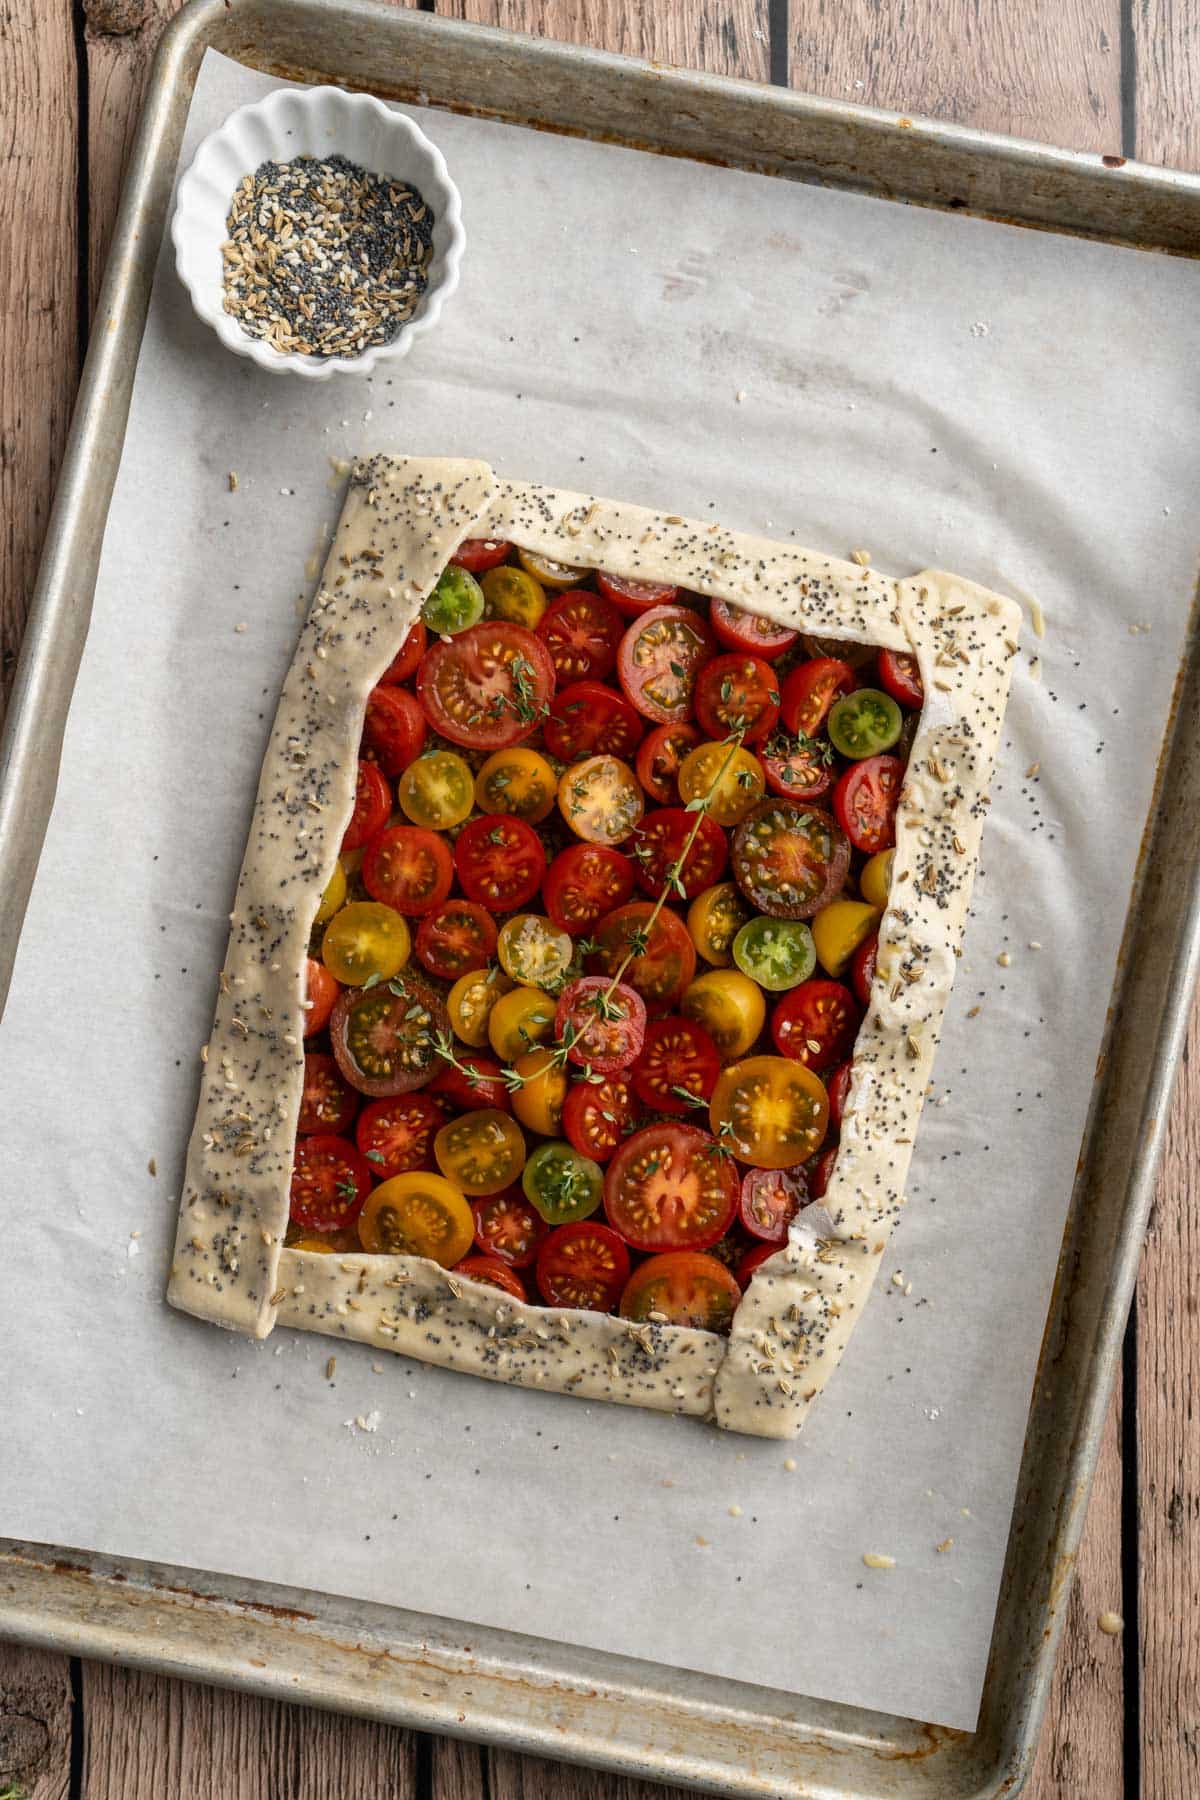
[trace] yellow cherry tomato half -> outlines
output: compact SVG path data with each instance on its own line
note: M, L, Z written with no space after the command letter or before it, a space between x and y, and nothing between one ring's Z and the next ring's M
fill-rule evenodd
M492 1009L487 1028L490 1042L495 1053L503 1063L507 1063L550 1037L554 1028L556 1002L548 995L530 987L519 987L501 998Z
M819 1078L803 1064L789 1058L763 1055L733 1063L719 1074L710 1102L710 1121L713 1132L737 1158L758 1168L783 1169L803 1161L820 1149L828 1125L828 1098Z
M833 901L814 916L809 924L818 961L830 976L840 977L857 949L876 927L879 917L878 910L862 901L839 899Z
M548 601L544 590L528 571L509 565L502 565L490 569L480 577L485 603L485 617L504 619L533 631L547 609Z
M561 1136L562 1110L568 1083L562 1060L548 1048L540 1047L517 1057L512 1065L515 1073L522 1078L520 1085L513 1088L510 1095L512 1110L519 1122L529 1130L543 1136L556 1138Z
M563 774L558 787L559 809L570 828L584 841L610 846L620 844L632 834L643 816L644 794L632 770L618 758L599 754L574 764Z
M498 934L498 957L505 972L520 985L557 992L571 964L574 948L571 937L545 917L534 914L517 914L507 921Z
M437 1133L434 1140L434 1156L443 1175L456 1187L472 1197L491 1195L509 1186L519 1177L525 1161L525 1142L519 1126L509 1114L498 1109L486 1108L468 1112L450 1120Z
M475 803L483 813L516 816L531 824L541 823L554 809L558 779L549 761L537 751L518 746L495 752L482 764L475 779Z
M751 752L719 741L699 744L686 755L677 774L679 793L685 803L697 799L707 799L706 813L718 824L727 828L737 825L765 795L766 785L762 765Z
M555 589L564 589L576 586L591 572L584 567L571 565L545 557L533 552L518 548L517 555L522 568L543 586Z
M447 997L447 1010L452 1029L461 1040L473 1048L483 1048L488 1041L488 1026L491 1013L502 997L511 991L513 984L500 968L494 966L467 972L454 982Z
M873 854L864 865L859 878L859 889L863 900L881 911L887 906L891 886L896 850L892 848Z
M397 785L397 802L404 815L416 825L435 830L448 830L464 822L470 815L474 802L474 777L471 767L461 755L449 750L436 750L418 758L403 771Z
M289 1243L287 1247L297 1251L320 1254L332 1254L335 1250L335 1244L324 1237L312 1234L298 1236Z
M766 1005L762 989L742 972L732 969L714 969L700 975L684 992L680 1010L706 1029L725 1063L744 1056L761 1033L766 1018Z
M335 863L333 872L325 889L314 919L314 924L325 924L345 904L347 893L347 879L345 869L340 860Z
M474 1216L463 1194L440 1174L413 1170L380 1183L369 1195L357 1221L360 1244L369 1253L418 1256L430 1259L449 1268L463 1258L474 1239Z
M326 926L321 947L322 961L336 980L346 985L360 986L373 978L386 980L397 974L408 961L411 950L411 935L405 919L392 908L380 902L360 901L344 906Z
M753 909L741 894L734 882L723 882L706 889L692 902L687 915L687 927L698 955L713 966L726 967L732 965L732 944L738 930L754 916Z

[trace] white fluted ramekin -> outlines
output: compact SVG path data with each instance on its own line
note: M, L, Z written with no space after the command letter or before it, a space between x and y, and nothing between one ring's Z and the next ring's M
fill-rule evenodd
M326 379L335 372L366 373L382 361L404 356L416 338L435 327L445 303L457 286L465 242L459 194L439 150L411 120L371 96L325 86L276 90L264 100L240 108L203 141L179 185L171 227L177 270L199 317L211 326L226 347L271 372L291 371L312 379ZM239 182L266 161L286 162L303 155L325 158L338 152L370 172L412 185L435 212L428 285L413 314L387 343L366 348L361 355L323 358L279 351L264 340L251 337L223 307L222 244L227 240L227 217Z

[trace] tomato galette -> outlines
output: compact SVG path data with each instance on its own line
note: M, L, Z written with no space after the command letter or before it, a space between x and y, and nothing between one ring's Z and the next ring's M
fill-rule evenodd
M262 1338L278 1323L356 1340L493 1379L709 1417L728 1429L792 1436L841 1356L904 1201L904 1178L963 930L1018 630L1016 605L955 576L925 572L908 580L665 513L498 479L483 463L376 457L356 467L333 547L281 695L258 790L188 1156L169 1300L197 1316Z

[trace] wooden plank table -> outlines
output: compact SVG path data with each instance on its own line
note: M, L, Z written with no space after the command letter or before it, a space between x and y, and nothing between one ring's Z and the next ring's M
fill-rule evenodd
M1072 147L1200 168L1200 0L770 0L659 0L650 8L615 0L423 0L429 10L1006 131ZM1200 1791L1200 1455L1191 1399L1200 1379L1196 1254L1200 1241L1200 1008L1178 1090L1117 1397L1105 1438L1054 1692L1030 1794L1041 1800L1193 1799ZM0 152L0 645L0 679L10 682L139 99L157 38L178 0L38 0L36 7L7 7L0 28L0 89L9 123ZM655 1787L144 1675L0 1645L0 1800L8 1783L30 1800L371 1800L652 1800ZM1104 1635L1096 1622L1105 1610L1124 1615L1125 1634Z

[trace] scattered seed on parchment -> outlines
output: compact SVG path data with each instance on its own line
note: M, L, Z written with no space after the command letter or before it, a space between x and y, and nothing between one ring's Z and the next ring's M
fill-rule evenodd
M862 1561L864 1565L870 1568L880 1570L889 1570L895 1568L895 1558L889 1555L875 1552L863 1552Z
M230 492L237 492L239 483L237 472L231 469L228 473L228 487Z
M325 1365L324 1376L327 1381L332 1381L336 1367L336 1356L330 1356Z
M150 1176L157 1177L157 1165L156 1160L153 1156L148 1159L147 1169Z
M953 1546L955 1541L952 1537L947 1537L935 1546L935 1549L938 1554L944 1554L950 1550Z
M1006 968L1011 966L1012 959L1011 954L1007 951L1001 951L996 959L998 965Z

